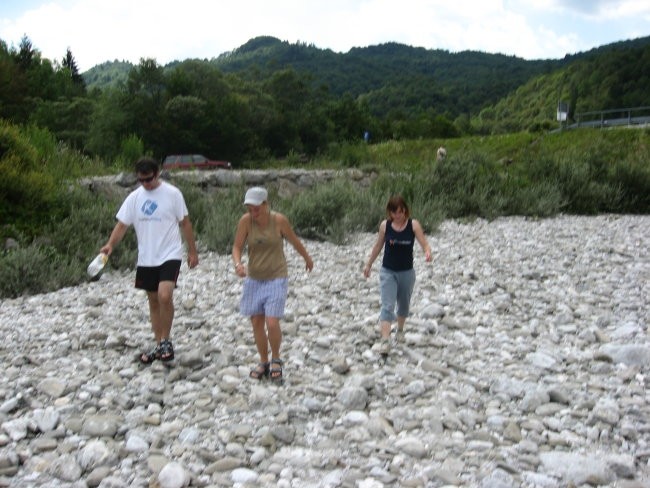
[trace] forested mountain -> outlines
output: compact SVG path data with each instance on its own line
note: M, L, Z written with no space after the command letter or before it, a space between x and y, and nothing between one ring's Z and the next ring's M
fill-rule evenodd
M105 62L92 68L83 74L84 81L89 88L95 87L100 89L122 83L127 81L129 73L134 66L133 64L127 61L121 61L116 60Z
M269 157L323 153L343 144L359 142L366 131L372 134L372 141L443 137L449 138L464 134L490 134L525 130L538 131L556 127L555 110L559 99L569 103L569 112L650 105L650 37L620 42L556 60L525 60L516 57L472 51L455 53L411 47L395 43L353 49L343 55L302 43L291 44L272 37L256 37L233 51L209 60L188 59L161 66L153 59L142 59L137 66L123 61L104 62L79 76L73 54L68 50L60 62L45 59L25 35L19 48L10 48L0 39L0 117L11 123L47 129L57 141L106 160L131 160L134 154L150 153L156 157L189 152L235 161L253 161Z
M575 113L641 107L650 107L650 37L634 41L615 43L605 48L595 49L583 54L566 58L571 60L566 67L531 79L494 105L483 110L474 123L478 131L483 123L492 132L508 132L525 129L532 130L546 129L554 126L556 102L561 100L569 105L569 120L574 120Z
M231 73L253 81L269 78L275 72L291 69L308 78L316 85L326 87L330 94L338 97L346 95L364 100L374 115L383 116L393 110L412 112L433 110L437 113L455 116L462 113L473 113L488 105L496 102L532 77L560 68L565 62L561 60L528 61L517 57L471 51L453 53L443 50L429 50L396 43L390 43L362 48L354 48L343 54L301 43L292 44L272 37L264 36L252 39L234 51L223 54L208 61L224 73ZM89 88L106 86L118 81L123 81L132 65L116 61L101 64L83 74ZM180 61L167 64L166 69L173 69Z
M222 71L253 77L264 77L276 70L290 68L313 77L315 83L325 84L333 95L340 96L348 94L355 98L363 97L373 114L383 116L393 110L402 110L408 112L433 110L437 113L454 116L463 113L476 112L485 106L496 102L532 77L562 67L563 60L527 61L517 57L471 51L453 53L443 50L429 50L396 43L389 43L363 48L354 48L343 55L304 44L290 44L271 37L260 37L250 41L234 51L220 56L212 62Z
M444 50L431 50L393 43L353 49L342 54L303 43L292 44L270 36L262 36L250 40L239 48L207 61L225 73L231 73L252 81L267 79L280 70L291 69L304 76L316 86L325 87L333 97L349 96L364 103L373 116L382 117L394 112L411 115L421 113L443 115L452 120L462 117L477 119L478 113L487 108L482 125L491 125L491 118L498 118L501 129L512 130L547 125L554 120L556 104L559 98L572 102L571 112L650 104L650 86L647 82L649 37L618 42L567 56L561 59L527 60L513 56L472 51L454 53ZM125 78L132 64L115 62L102 64L83 74L89 87L100 86ZM521 117L502 117L514 110ZM164 68L172 69L181 62L172 62Z

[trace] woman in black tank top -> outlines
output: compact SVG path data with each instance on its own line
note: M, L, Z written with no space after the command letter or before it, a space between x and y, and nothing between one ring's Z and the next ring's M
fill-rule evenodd
M413 250L415 239L419 243L425 254L425 259L428 263L432 259L431 250L420 224L417 220L410 218L410 211L404 199L399 195L393 195L389 200L386 207L387 219L380 223L377 239L372 249L367 263L363 271L364 277L369 278L372 265L383 248L384 252L380 274L380 291L382 304L379 318L381 339L380 346L380 353L387 355L390 349L390 341L391 323L397 320L397 338L403 332L405 321L409 313L410 301L415 281L415 273L413 267Z

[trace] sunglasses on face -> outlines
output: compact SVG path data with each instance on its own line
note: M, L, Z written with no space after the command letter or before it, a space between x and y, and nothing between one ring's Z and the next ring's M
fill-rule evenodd
M148 176L149 177L137 178L138 182L143 183L150 183L156 177L155 173L154 175Z

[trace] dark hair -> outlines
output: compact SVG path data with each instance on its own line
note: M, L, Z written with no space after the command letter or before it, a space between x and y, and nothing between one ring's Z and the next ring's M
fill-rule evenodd
M146 174L150 173L157 174L159 170L159 165L157 161L152 158L148 157L141 157L135 164L135 170L136 174Z
M390 212L394 212L401 208L404 210L405 215L407 219L410 218L410 211L408 206L406 202L402 196L397 193L389 198L388 202L386 206L386 212L389 219L390 217Z

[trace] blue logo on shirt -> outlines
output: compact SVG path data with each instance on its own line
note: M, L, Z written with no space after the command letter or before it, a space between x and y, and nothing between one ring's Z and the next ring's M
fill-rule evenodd
M153 214L157 208L158 206L155 202L150 200L146 200L143 205L142 204L141 210L144 214L149 216Z

